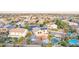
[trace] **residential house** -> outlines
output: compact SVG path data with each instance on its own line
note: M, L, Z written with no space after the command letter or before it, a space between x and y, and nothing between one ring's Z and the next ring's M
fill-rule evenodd
M7 24L9 22L7 21L3 18L0 18L0 22L5 23L3 24Z
M47 28L50 29L57 29L57 25L55 24L47 24Z
M5 38L3 37L7 38L8 36L8 29L6 28L0 28L0 40L2 37Z
M38 19L38 17L36 16L31 16L30 21L29 19L29 23L36 23Z
M66 33L63 32L65 31L61 29L57 31L52 31L49 33L55 36L55 37L59 37L60 38L65 37Z
M40 19L38 22L38 24L43 24L45 20L44 19Z
M31 23L36 23L38 21L34 19L33 20L29 20L29 23L33 24Z
M26 23L29 23L30 20L28 19L24 19L25 24Z
M74 27L72 28L77 28L78 27L78 23L73 22L69 22L69 26Z
M15 29L11 29L9 32L9 37L17 37L17 38L21 37L25 37L27 34L28 30L27 29L19 28L13 28Z
M26 16L26 18L24 20L25 23L29 23L31 16Z
M9 30L6 28L0 28L0 35L1 33L5 33Z
M38 40L41 40L48 39L48 31L46 30L40 30L42 29L35 31L33 32L35 36L36 36Z

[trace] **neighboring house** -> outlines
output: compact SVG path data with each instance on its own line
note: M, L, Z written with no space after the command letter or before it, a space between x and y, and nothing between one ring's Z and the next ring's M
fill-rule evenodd
M42 29L39 30L34 32L34 35L38 38L36 39L40 40L48 39L48 31L46 30L40 30Z
M54 35L56 37L60 37L60 38L65 36L67 34L65 33L64 32L61 28L61 30L55 31L51 31L50 34Z
M0 28L0 33L5 33L9 30L7 28Z
M45 20L46 19L41 19L41 17L38 21L38 24L43 24Z
M31 16L29 22L30 23L36 23L38 19L38 17L36 16Z
M57 25L55 24L47 24L48 29L57 29Z
M33 20L29 20L29 23L36 23L38 21L34 19Z
M78 27L78 23L73 22L69 22L69 26L74 27Z
M7 19L5 18L0 18L0 22L5 23L3 24L7 24L11 21L7 21Z
M28 19L24 19L25 24L26 23L29 23L30 20Z
M35 40L35 42L39 43L40 41L40 43L44 40L48 39L48 33L47 28L42 28L44 27L40 28L42 27L35 27L32 29L33 35L31 38L33 38L30 40Z
M14 17L14 19L12 19L12 21L17 23L18 22L21 20L17 17Z
M9 37L8 36L8 29L6 28L0 28L0 39L5 38Z
M11 29L9 32L9 37L17 37L17 38L21 37L25 37L27 34L28 30L27 29L19 28L13 28L15 29Z

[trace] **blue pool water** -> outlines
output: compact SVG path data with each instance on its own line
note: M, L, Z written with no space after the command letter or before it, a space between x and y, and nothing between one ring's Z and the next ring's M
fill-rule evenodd
M68 41L70 43L68 44L75 45L79 43L79 41L77 39L72 39Z
M59 38L54 38L50 41L54 44L58 43L61 39Z

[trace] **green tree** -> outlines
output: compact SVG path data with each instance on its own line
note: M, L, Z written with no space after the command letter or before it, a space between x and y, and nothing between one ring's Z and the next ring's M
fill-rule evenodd
M49 33L48 38L49 40L53 39L51 38L55 36L50 34Z
M69 27L67 22L62 21L61 19L57 19L56 22L57 25L60 30L60 28L63 29L68 28Z
M20 47L24 39L24 37L20 37L20 39L19 37L15 45L18 44Z
M32 32L28 32L26 36L26 38L27 44L31 44L30 36L32 35Z
M18 40L18 43L22 42L24 39L24 37L20 37Z
M29 30L30 28L28 24L26 24L24 28Z
M31 44L32 43L29 37L27 39L27 44Z
M68 42L66 41L61 41L59 44L62 46L68 46Z
M43 27L43 24L40 24L40 27Z
M79 35L78 35L76 37L79 41Z
M27 37L29 37L33 34L31 33L33 32L29 31L26 36Z

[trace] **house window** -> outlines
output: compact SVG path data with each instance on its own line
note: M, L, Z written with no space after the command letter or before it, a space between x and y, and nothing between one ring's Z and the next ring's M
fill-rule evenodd
M39 35L39 32L38 33Z
M43 32L38 32L38 34L41 34Z

